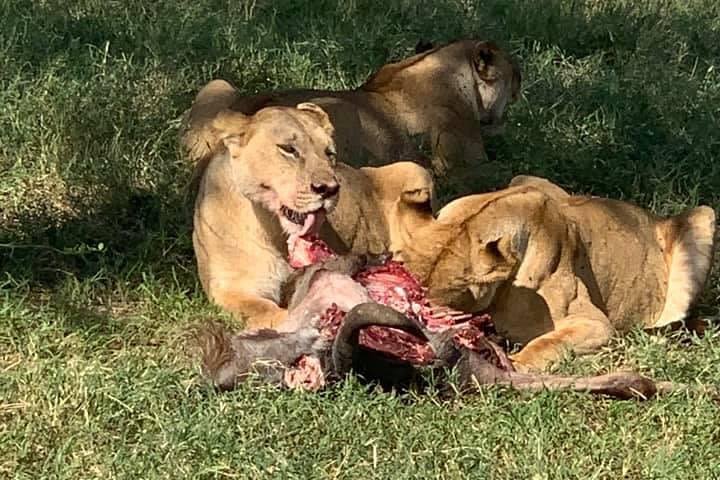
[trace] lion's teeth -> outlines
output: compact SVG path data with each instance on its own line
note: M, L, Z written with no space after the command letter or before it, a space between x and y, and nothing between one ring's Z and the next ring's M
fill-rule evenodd
M294 223L299 225L303 225L306 218L307 218L307 214L301 213L293 210L283 205L282 205L280 210L283 216L284 216L289 220Z

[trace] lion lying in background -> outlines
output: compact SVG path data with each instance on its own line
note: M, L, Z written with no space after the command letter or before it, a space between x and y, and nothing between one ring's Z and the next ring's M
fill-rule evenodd
M410 221L415 225L403 240L402 259L429 289L430 297L459 310L490 313L499 333L512 341L524 344L524 348L511 358L517 367L523 369L542 369L560 358L566 349L581 354L594 351L605 345L615 332L625 332L634 326L656 328L682 320L702 290L711 266L715 231L715 212L705 205L669 218L660 218L634 205L620 201L571 195L544 179L523 176L514 179L509 188L492 193L464 197L445 206L435 219L430 215L419 216L415 213Z
M187 119L187 128L183 141L193 158L201 162L209 160L219 143L210 121L218 111L226 108L250 115L267 106L293 106L302 102L314 102L327 112L334 127L339 160L355 166L381 165L403 159L425 163L413 137L421 135L433 150L433 171L443 175L450 169L465 179L469 172L479 174L477 161L485 159L483 135L496 134L501 130L505 108L519 97L521 77L518 65L507 53L491 42L461 40L417 54L404 60L383 66L358 88L351 91L293 90L245 96L224 80L213 80L200 90Z
M205 163L197 166L199 185L195 206L193 240L200 279L206 293L218 305L244 319L248 328L269 327L282 329L287 315L285 305L281 305L281 288L292 270L288 260L288 248L315 234L326 240L337 252L381 252L394 248L393 243L400 234L400 218L406 218L405 209L429 210L433 192L430 174L417 164L406 162L375 168L354 169L336 162L332 126L324 110L311 103L303 103L294 107L266 107L251 115L220 109L203 126L219 143Z

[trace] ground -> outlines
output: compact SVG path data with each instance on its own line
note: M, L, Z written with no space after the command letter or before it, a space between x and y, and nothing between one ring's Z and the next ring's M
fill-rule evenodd
M0 476L7 478L530 478L720 478L720 408L705 395L675 394L647 403L617 402L570 394L520 394L501 389L447 401L435 395L393 394L371 391L352 380L320 394L287 393L259 387L221 395L195 383L198 363L187 343L187 329L201 319L220 315L205 299L197 281L190 238L190 169L177 149L178 120L201 85L216 76L231 80L246 92L293 86L354 87L383 62L409 54L418 40L444 41L466 36L496 40L520 58L524 72L523 98L509 110L507 134L487 142L495 167L487 169L489 184L497 186L519 172L546 176L574 191L631 200L664 215L701 203L720 206L720 3L714 0L492 0L482 1L254 0L99 1L0 0L0 446ZM557 371L587 372L631 367L656 378L687 382L720 383L720 329L713 325L702 338L685 331L660 336L634 332L593 357L566 360ZM717 322L720 276L713 275L695 315Z

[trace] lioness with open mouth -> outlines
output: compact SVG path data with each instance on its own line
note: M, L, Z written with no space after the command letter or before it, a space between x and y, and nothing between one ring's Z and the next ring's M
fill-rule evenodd
M400 162L382 167L357 169L336 162L333 128L325 111L311 103L302 103L294 107L267 107L250 116L220 108L205 119L209 125L201 125L210 131L217 144L208 146L214 153L207 161L196 166L199 183L195 206L193 240L200 279L206 293L216 304L246 320L247 328L270 327L282 329L288 312L281 303L282 286L294 267L288 260L288 250L313 250L303 248L310 237L320 234L337 252L379 252L395 249L394 240L400 236L401 222L397 221L406 209L429 210L433 195L432 181L427 170L412 162Z
M251 117L237 112L220 112L212 123L225 150L208 163L201 180L195 208L193 239L201 282L205 290L214 301L230 311L244 314L253 325L276 325L284 318L284 311L271 299L279 296L280 280L289 274L290 267L285 260L285 235L291 243L317 230L326 215L337 203L339 184L334 172L335 154L332 127L324 111L312 103L303 103L294 107L274 107L263 109Z

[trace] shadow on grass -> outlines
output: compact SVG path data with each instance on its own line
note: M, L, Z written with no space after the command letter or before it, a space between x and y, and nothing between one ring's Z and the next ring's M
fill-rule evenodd
M69 276L81 281L86 280L93 282L96 287L104 286L111 290L113 281L122 279L133 282L140 282L148 266L152 265L154 272L169 272L176 267L194 272L194 258L190 233L192 226L189 208L171 207L172 199L150 195L132 195L123 202L108 203L93 215L65 222L59 225L38 229L34 235L19 241L12 239L0 239L0 256L4 258L0 269L16 283L34 285L51 288ZM184 280L190 288L195 280L189 275ZM180 198L177 203L182 203L186 199ZM53 219L39 219L48 222Z
M18 229L0 235L1 241L19 248L1 250L3 270L20 281L51 286L69 273L81 279L93 277L100 268L110 276L140 275L146 265L161 270L177 262L193 269L190 214L192 202L184 194L190 170L177 155L174 120L188 107L196 90L212 77L225 77L248 92L285 87L353 87L384 62L408 55L418 39L440 41L469 36L495 39L520 57L524 66L525 99L511 109L506 136L488 140L489 156L510 165L512 173L541 174L577 191L630 199L667 213L700 201L718 205L720 139L717 112L720 107L720 80L710 67L720 56L720 29L716 28L719 7L709 2L706 8L624 2L492 0L480 3L446 0L423 2L330 1L296 2L291 0L246 2L206 1L94 3L49 4L25 0L10 2L0 25L9 46L7 78L18 77L30 82L46 82L51 93L43 100L24 99L23 107L62 117L56 128L62 152L73 159L72 166L62 167L64 157L56 159L63 182L83 192L102 185L103 196L80 203L80 215L59 223L52 213L17 218ZM106 247L103 252L62 253L101 243Z

